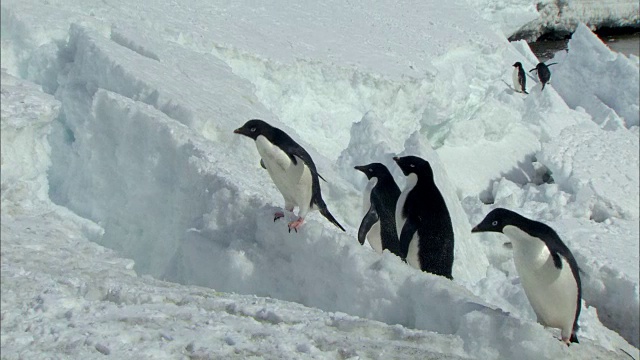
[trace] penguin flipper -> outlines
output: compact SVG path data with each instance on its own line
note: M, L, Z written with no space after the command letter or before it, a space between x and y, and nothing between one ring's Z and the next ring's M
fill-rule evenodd
M263 169L267 169L263 159L260 159L260 165Z
M417 224L410 220L408 217L401 231L399 240L400 244L400 257L404 259L407 257L409 246L414 234L418 230Z
M365 240L368 233L372 227L380 219L375 209L372 204L369 210L364 217L359 228L358 233L358 240L362 246L364 244Z
M551 254L554 264L554 266L558 269L562 269L562 263L560 255L556 252L552 252Z
M326 182L326 180L319 174L313 161L311 157L307 151L296 143L295 146L291 144L282 148L282 149L290 158L294 165L297 165L299 159L307 166L312 174L317 176L321 179Z

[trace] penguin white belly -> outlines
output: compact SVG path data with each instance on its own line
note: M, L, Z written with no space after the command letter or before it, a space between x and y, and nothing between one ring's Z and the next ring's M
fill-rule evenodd
M513 72L512 75L513 85L515 90L519 92L522 92L522 89L519 82L519 69L516 67Z
M377 253L382 254L383 252L381 236L381 232L380 221L377 221L371 228L367 234L366 237L370 245Z
M420 270L421 266L418 254L419 250L419 239L417 231L413 236L409 245L406 260L408 264L415 268Z
M402 212L407 198L412 189L414 188L417 183L418 178L416 174L410 173L406 178L406 184L404 189L401 193L397 201L396 206L395 212L396 228L398 235L398 239L400 239L401 232L404 225L407 219L403 217Z
M257 149L263 161L272 180L283 196L287 205L299 206L302 214L303 209L308 209L312 195L312 176L309 169L300 158L296 158L297 164L293 163L287 154L278 147L274 145L263 136L258 136L256 140ZM299 215L304 217L304 214Z
M575 317L577 303L578 289L569 264L564 257L560 256L562 263L562 269L556 268L551 255L546 245L539 239L530 236L514 226L506 226L502 231L513 240L514 261L524 289L528 299L541 324L551 327L562 329L562 336L568 338L571 334Z

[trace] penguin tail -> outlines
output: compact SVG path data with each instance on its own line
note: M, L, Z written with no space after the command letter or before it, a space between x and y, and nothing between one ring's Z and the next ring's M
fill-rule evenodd
M528 94L530 94L525 90L523 90L523 93Z
M543 91L546 84L547 83L543 83L541 90L542 91Z
M329 211L327 207L323 204L324 206L319 207L319 210L322 215L328 220L339 228L343 231L346 231L338 222Z
M572 332L570 339L570 343L579 343L578 339L575 332L576 331Z

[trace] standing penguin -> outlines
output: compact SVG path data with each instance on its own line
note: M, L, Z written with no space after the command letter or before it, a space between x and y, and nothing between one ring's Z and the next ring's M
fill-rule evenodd
M360 166L355 166L355 169L364 173L369 180L368 189L364 196L364 202L367 212L364 217L359 228L358 235L358 239L361 245L363 245L366 237L371 246L376 252L381 253L386 249L400 257L399 244L395 220L395 212L396 204L401 192L394 179L387 167L380 163L371 163L371 164Z
M526 295L537 317L537 321L543 325L561 329L562 340L568 345L572 342L579 343L576 335L581 307L581 284L577 262L571 252L553 229L542 223L528 219L512 211L502 208L496 208L489 213L482 222L472 229L472 232L498 232L506 235L512 240L515 266L520 277Z
M526 75L521 63L517 62L513 64L514 70L512 76L513 83L515 91L520 92L527 94L526 87Z
M400 249L401 256L412 266L421 270L452 279L452 269L454 257L454 234L451 218L444 199L434 182L434 176L429 162L415 156L393 157L407 178L406 185L397 202L395 216L397 229L399 233Z
M547 82L550 80L551 74L549 68L547 67L556 64L554 63L547 65L542 62L539 62L535 68L530 70L529 72L536 70L539 79L542 84L541 92L543 90Z
M261 158L260 164L267 170L274 183L285 199L285 209L292 212L295 206L299 207L298 219L288 224L289 230L293 229L297 231L302 224L307 213L311 210L319 210L321 214L340 229L346 231L330 213L321 195L319 179L325 180L320 176L312 159L308 152L283 131L270 125L262 120L254 119L249 121L233 132L254 139ZM275 212L274 221L284 216L284 212Z

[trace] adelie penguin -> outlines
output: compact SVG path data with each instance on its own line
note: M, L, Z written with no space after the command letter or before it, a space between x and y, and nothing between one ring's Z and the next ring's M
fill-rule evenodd
M451 218L444 199L435 183L432 169L428 161L415 156L393 157L406 177L406 186L399 197L396 207L396 225L399 235L401 257L405 258L410 265L424 271L452 279L452 269L454 258L454 234Z
M289 230L293 229L297 232L310 210L319 210L321 214L340 229L346 231L331 214L322 198L319 179L325 180L319 174L311 157L306 150L283 131L270 125L262 120L255 119L247 121L241 128L235 129L234 133L244 135L255 140L256 146L261 158L260 164L267 170L274 183L283 196L286 210L292 212L295 206L299 207L298 218L288 224ZM285 216L283 212L275 212L274 221Z
M513 64L514 69L512 77L514 87L515 91L520 92L527 94L526 87L526 74L522 66L521 62L517 62Z
M547 82L549 82L551 75L551 73L548 67L549 66L556 64L557 63L552 63L548 65L542 62L541 62L537 64L536 68L530 70L529 72L536 71L539 79L542 84L541 92L544 88Z
M503 233L512 240L514 262L526 295L537 317L538 322L545 326L561 329L561 339L568 345L572 342L579 343L576 335L581 307L581 297L582 291L578 265L573 255L554 230L545 224L528 219L512 211L501 208L496 208L489 213L480 224L473 228L471 232L494 232Z
M401 192L388 168L380 163L372 163L367 165L355 166L355 169L364 173L369 180L364 196L364 208L367 211L360 225L358 232L358 240L362 246L366 238L371 246L376 252L381 253L386 249L399 256L399 244L395 220L395 212L396 204Z

